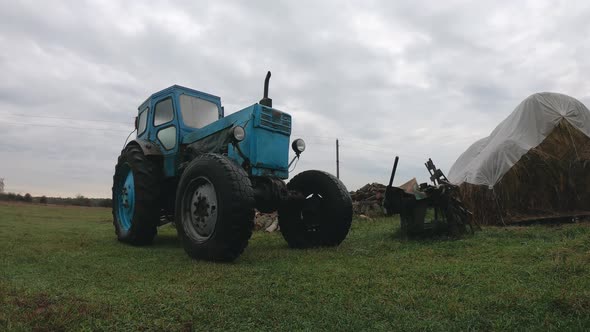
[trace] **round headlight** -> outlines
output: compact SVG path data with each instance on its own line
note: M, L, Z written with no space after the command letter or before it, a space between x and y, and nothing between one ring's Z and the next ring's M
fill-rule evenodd
M297 139L293 141L292 146L293 151L294 151L297 155L305 151L306 146L304 140L302 139Z
M233 132L233 138L237 141L239 142L244 140L245 136L245 131L243 127L239 126L235 126L233 129L232 134Z

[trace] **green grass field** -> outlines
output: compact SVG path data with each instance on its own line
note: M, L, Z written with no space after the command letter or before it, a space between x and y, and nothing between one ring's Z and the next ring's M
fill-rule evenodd
M486 228L474 236L461 240L435 240L402 242L393 236L398 226L397 218L355 222L348 237L339 248L307 250L289 250L280 234L256 232L244 254L233 264L217 264L191 260L185 254L171 225L161 228L155 244L150 247L133 247L116 242L109 209L1 204L0 209L0 330L302 330L590 330L590 223L549 227Z

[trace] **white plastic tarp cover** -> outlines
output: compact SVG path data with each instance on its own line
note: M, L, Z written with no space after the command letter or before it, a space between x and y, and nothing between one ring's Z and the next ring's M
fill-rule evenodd
M486 185L490 188L494 186L511 167L517 163L519 159L531 149L538 146L551 132L562 119L566 119L571 125L590 137L590 112L581 102L567 95L546 92L534 94L522 101L510 115L496 127L488 137L478 140L461 155L450 169L448 178L453 183L458 185L464 182L477 185Z

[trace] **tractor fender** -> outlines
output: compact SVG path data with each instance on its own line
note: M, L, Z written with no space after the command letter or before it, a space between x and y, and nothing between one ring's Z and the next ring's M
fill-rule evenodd
M131 141L126 145L128 146L133 144L139 146L143 152L145 156L162 156L162 153L158 145L155 144L146 140L140 139L136 139Z

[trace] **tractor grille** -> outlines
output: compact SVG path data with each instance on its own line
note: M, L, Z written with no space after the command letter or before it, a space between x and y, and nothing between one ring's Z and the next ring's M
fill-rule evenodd
M260 126L266 128L282 132L289 134L291 133L291 117L290 115L276 110L261 108L260 119Z

